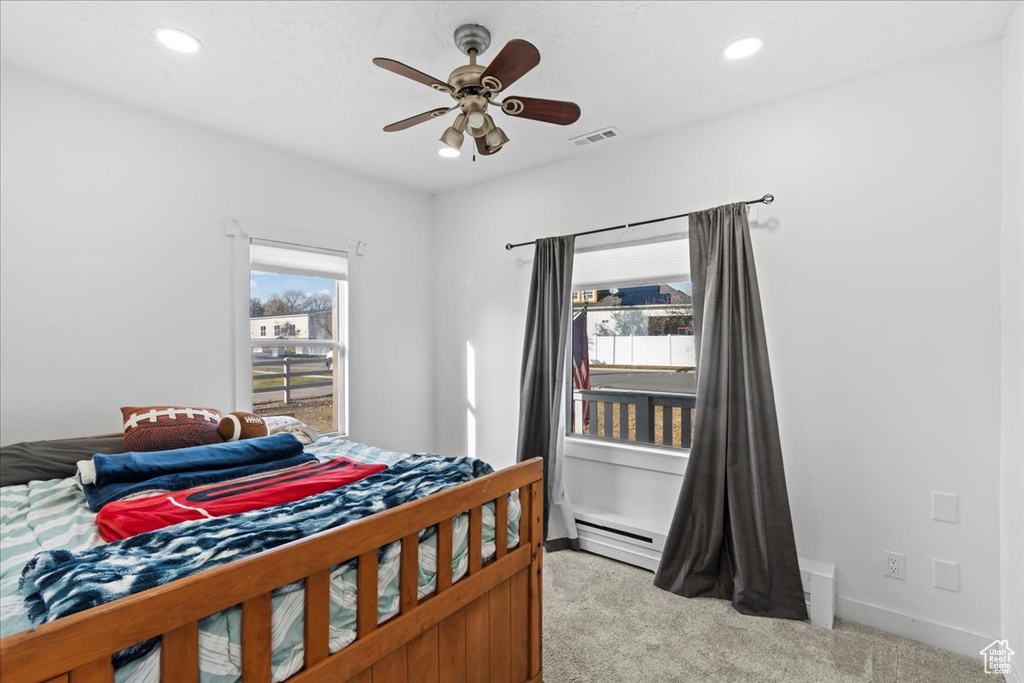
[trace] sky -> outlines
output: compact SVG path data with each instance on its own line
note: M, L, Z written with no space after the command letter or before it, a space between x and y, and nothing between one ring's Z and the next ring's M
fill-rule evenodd
M287 290L294 289L310 294L325 291L330 291L333 281L326 278L285 274L250 271L250 298L258 298L265 302L275 294L280 294Z

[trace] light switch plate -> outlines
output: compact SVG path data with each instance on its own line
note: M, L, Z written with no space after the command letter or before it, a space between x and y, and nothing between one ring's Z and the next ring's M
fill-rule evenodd
M933 586L958 593L960 589L960 575L958 563L933 559Z
M933 491L932 498L932 516L933 520L942 521L955 524L959 522L959 513L958 496L954 494L942 493Z

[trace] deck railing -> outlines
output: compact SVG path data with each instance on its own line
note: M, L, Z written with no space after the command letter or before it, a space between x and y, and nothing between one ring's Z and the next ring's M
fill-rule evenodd
M691 445L693 417L697 395L690 394L624 389L594 388L573 391L572 434L605 440L688 449Z
M275 358L257 359L252 360L254 385L259 380L284 380L279 384L275 383L271 386L254 386L253 393L282 392L284 404L291 403L292 391L299 389L311 389L323 387L332 387L334 383L333 376L325 381L294 381L298 378L307 377L321 377L332 374L329 362L323 357L284 356ZM326 371L321 369L301 371L294 371L292 366L308 366L315 365L327 368ZM283 372L261 372L257 368L283 366Z

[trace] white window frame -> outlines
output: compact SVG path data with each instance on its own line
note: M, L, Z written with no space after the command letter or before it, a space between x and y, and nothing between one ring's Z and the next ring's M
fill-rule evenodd
M563 434L566 456L570 458L596 461L613 465L624 465L661 472L681 475L689 456L689 449L677 449L654 444L643 444L615 441L573 434L570 422L573 397L571 316L573 312L570 307L570 333L567 337L566 368L564 391L565 430ZM591 279L578 284L575 278L572 285L574 292L635 285L661 284L666 281L686 281L690 279L688 264L686 270L671 274L661 273L648 277L621 279L610 273L605 282ZM684 234L610 245L604 245L588 249L577 249L577 254L615 249L639 245L654 244L677 240L687 240L689 236Z
M234 307L232 345L234 359L233 379L236 410L253 411L252 374L252 348L267 346L295 346L295 340L272 341L266 338L252 338L249 311L250 285L250 247L252 240L279 242L287 245L343 252L347 255L348 271L347 280L337 280L336 316L333 322L333 340L302 340L302 345L333 350L335 421L338 433L343 436L350 436L349 394L351 382L349 370L349 294L356 270L354 256L356 240L340 236L336 237L300 229L288 229L229 219L224 224L225 234L233 238L233 293Z

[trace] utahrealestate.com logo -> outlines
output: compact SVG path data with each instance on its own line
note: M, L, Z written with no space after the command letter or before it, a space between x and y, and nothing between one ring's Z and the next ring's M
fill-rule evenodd
M1011 659L1015 652L1009 648L1008 640L995 640L979 653L984 657L985 671L986 674L996 674L1009 675L1011 672Z

